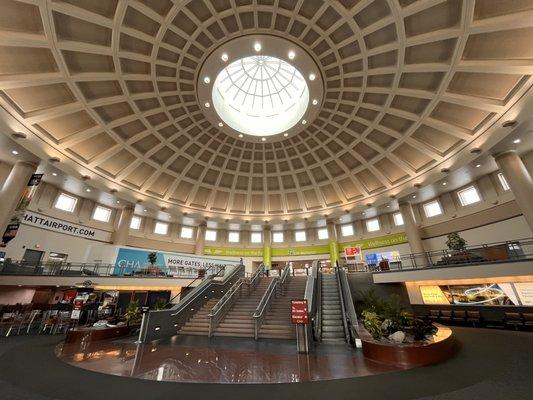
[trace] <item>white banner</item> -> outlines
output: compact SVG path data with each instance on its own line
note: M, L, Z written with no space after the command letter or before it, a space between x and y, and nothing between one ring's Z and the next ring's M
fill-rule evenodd
M66 221L57 219L32 212L27 211L24 216L21 222L23 224L70 235L87 239L105 242L109 242L111 239L111 233L106 231L74 224Z
M515 288L521 301L522 305L527 306L533 306L533 282L522 282L518 283L514 283Z

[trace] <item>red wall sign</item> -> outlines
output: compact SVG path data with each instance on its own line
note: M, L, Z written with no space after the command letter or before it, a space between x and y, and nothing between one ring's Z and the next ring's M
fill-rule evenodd
M347 247L344 249L346 257L347 256L355 256L360 254L361 252L361 248L359 247Z
M293 324L305 324L305 325L309 323L308 308L307 300L303 299L304 300L291 300L291 319Z

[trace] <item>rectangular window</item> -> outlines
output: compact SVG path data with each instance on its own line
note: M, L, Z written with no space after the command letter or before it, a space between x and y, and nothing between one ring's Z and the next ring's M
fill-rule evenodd
M75 209L78 199L72 196L68 195L64 193L61 193L57 198L54 207L57 209L62 210L68 212L73 212Z
M208 241L216 241L217 237L217 231L213 230L206 230L205 235L205 240Z
M368 220L366 222L367 231L370 232L379 231L380 229L380 227L379 220L376 218Z
M342 236L346 237L347 236L353 236L354 234L353 224L346 224L341 226L341 232Z
M168 224L163 222L158 222L160 221L156 222L154 230L154 233L160 235L166 235L168 232Z
M442 209L438 200L435 200L424 204L423 206L426 217L431 218L442 214Z
M399 212L394 214L393 213L393 218L395 226L400 226L404 224L403 217L401 213Z
M299 231L296 231L295 234L295 241L297 242L301 242L306 241L306 232L303 230Z
M181 228L180 237L183 238L188 239L192 239L193 237L193 228L186 226L182 226Z
M506 191L510 190L510 188L504 175L502 174L504 173L498 173L498 178L501 185L504 191Z
M321 240L325 240L329 237L327 228L321 228L317 230L318 235L318 239Z
M138 216L133 216L130 225L130 229L135 230L139 230L141 225L142 218Z
M228 234L228 242L233 243L238 243L240 239L240 236L239 232L235 231L230 231Z
M282 232L273 232L273 242L276 243L282 243L284 240L284 233Z
M92 219L98 221L104 222L108 222L111 216L111 209L104 207L100 206L96 206L93 213Z
M457 192L460 202L462 206L465 206L477 203L481 201L481 199L477 190L473 185L469 187L461 190Z
M261 243L262 241L262 233L260 232L252 232L251 235L251 243Z

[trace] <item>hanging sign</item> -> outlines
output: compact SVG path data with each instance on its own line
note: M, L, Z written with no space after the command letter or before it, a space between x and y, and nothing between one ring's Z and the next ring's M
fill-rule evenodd
M16 236L26 210L31 201L38 186L42 178L43 174L32 174L25 189L22 194L10 220L4 233L0 245L0 247L4 247Z
M308 308L308 304L306 298L301 300L291 300L291 319L293 324L301 324L306 325L309 323Z
M346 256L357 256L361 254L361 248L359 247L345 247L344 250Z

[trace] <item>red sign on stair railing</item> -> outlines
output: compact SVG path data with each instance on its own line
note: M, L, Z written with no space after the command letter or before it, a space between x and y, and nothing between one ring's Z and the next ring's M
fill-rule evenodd
M293 324L302 324L307 325L309 322L308 309L308 305L307 300L304 299L300 300L291 300L291 319Z

